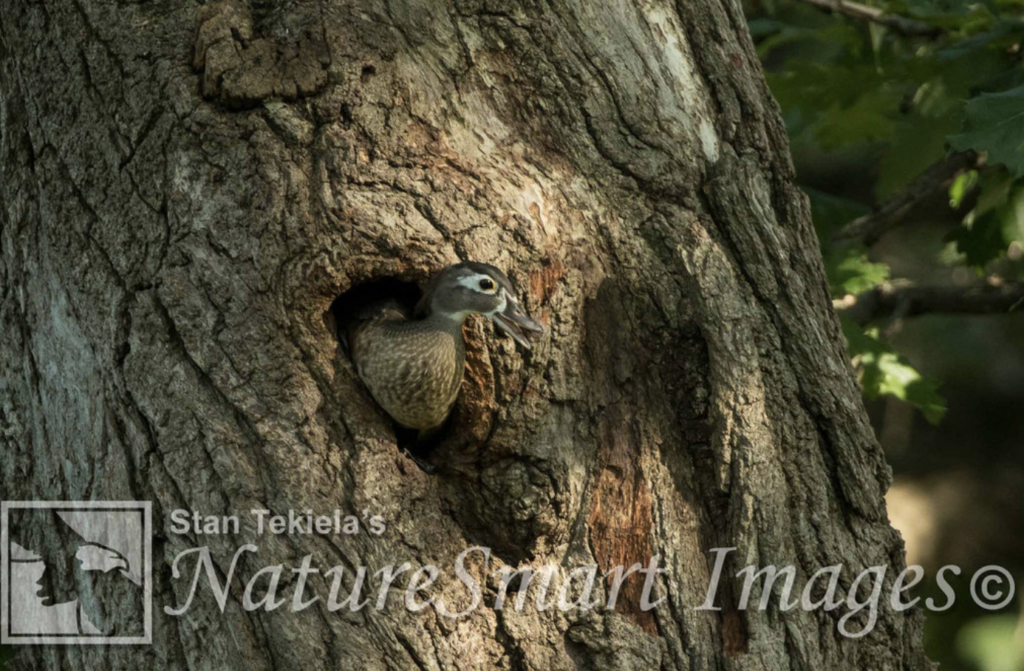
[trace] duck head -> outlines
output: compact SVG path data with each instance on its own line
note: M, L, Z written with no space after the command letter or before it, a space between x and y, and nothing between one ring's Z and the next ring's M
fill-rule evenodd
M525 348L531 348L525 333L543 333L543 326L522 311L513 286L505 274L495 266L474 262L465 262L446 268L432 279L416 310L417 316L440 315L462 324L470 314L479 314L489 319L501 330Z

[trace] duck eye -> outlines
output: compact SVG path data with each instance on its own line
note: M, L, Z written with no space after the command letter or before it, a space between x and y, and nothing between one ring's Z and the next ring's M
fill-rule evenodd
M490 279L485 278L480 280L479 285L480 289L487 291L492 291L495 287L494 282Z

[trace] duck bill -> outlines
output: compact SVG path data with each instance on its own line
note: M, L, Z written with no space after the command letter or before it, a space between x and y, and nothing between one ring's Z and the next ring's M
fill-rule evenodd
M493 320L498 328L510 336L518 343L527 349L532 348L526 336L526 332L542 333L544 329L542 325L528 316L520 312L516 306L511 306L503 312L494 315Z

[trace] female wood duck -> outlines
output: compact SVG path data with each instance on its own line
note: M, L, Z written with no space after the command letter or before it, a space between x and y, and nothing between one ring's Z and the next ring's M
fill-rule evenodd
M543 333L542 326L521 311L514 289L506 275L490 264L464 262L447 268L433 278L411 317L395 303L378 305L353 323L348 332L351 355L358 374L380 406L402 427L419 430L422 437L441 426L450 412L458 395L463 377L465 354L462 326L469 314L482 314L526 349L530 347L524 332Z

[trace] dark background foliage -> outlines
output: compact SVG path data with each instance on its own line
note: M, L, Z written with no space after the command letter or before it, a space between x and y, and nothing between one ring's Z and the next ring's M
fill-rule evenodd
M966 585L973 569L999 563L1024 579L1024 412L1024 292L1024 69L1021 58L1024 1L909 0L869 5L811 0L767 0L746 3L749 22L773 92L783 109L802 186L810 198L837 309L842 316L852 358L881 441L894 468L895 483L888 497L890 517L907 541L909 563L921 563L932 577L942 564L961 564L966 578L955 582L959 604L948 612L928 615L926 635L928 654L945 669L987 671L1024 670L1024 620L1013 606L992 614L971 604Z

